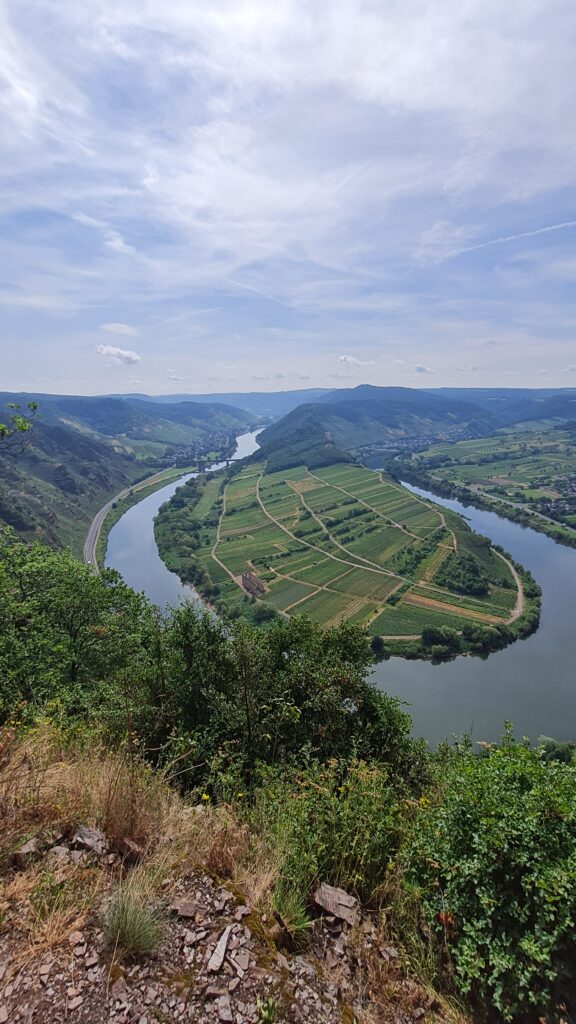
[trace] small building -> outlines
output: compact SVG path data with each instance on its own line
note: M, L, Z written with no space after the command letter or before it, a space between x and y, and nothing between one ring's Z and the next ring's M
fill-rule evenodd
M253 596L257 597L265 592L265 587L263 582L253 573L249 571L243 571L241 578L242 585L246 592Z

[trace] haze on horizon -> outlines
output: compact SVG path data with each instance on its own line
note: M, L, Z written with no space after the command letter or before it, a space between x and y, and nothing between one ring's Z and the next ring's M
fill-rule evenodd
M413 386L576 386L576 138L574 126L576 8L567 0L464 0L456 5L448 0L276 0L274 4L236 0L93 0L89 7L66 0L0 0L1 261L0 328L3 344L2 389L71 393L256 391L372 384Z

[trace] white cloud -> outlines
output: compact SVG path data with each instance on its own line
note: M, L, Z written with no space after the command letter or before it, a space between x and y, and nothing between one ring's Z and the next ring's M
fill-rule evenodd
M375 365L374 360L363 360L351 355L346 354L338 356L338 363L351 367L359 367Z
M576 372L576 364L570 364L563 368L561 372L569 373Z
M462 373L475 373L482 372L477 364L473 364L466 366L461 366L457 367L457 372Z
M112 322L108 323L104 323L100 325L100 330L117 335L128 336L137 336L139 332L136 328L128 324L120 322Z
M109 250L121 254L134 254L138 251L133 246L128 244L120 233L114 228L105 222L84 213L76 213L72 215L72 220L84 226L94 228L99 231L102 237L102 246Z
M413 368L414 372L418 374L433 374L436 372L431 368L421 364L415 364Z
M115 363L127 365L139 363L141 358L139 354L133 351L120 348L115 346L100 344L94 349L99 355L110 358Z

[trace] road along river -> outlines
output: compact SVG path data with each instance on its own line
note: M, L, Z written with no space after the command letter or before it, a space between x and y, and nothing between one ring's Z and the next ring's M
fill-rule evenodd
M570 740L576 736L576 549L559 546L545 535L519 526L492 513L464 506L455 501L437 497L418 488L409 487L416 493L467 517L472 528L492 539L529 570L543 589L541 626L534 635L484 659L467 657L439 665L393 658L376 667L374 677L380 687L408 702L415 734L425 736L431 744L471 731L475 739L494 740L500 736L505 719L513 722L517 733L535 739L542 734ZM159 508L187 477L150 495L127 511L110 532L105 565L118 569L130 586L146 595L159 606L174 605L188 599L198 599L193 589L182 584L176 575L168 571L157 551L152 523ZM235 458L242 458L257 449L255 433L241 436Z

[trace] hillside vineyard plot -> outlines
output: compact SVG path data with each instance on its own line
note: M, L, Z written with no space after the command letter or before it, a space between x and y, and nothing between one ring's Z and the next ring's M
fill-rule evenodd
M450 625L460 630L465 623L504 625L518 616L521 603L517 583L508 562L468 528L458 517L424 501L381 474L352 465L333 465L313 472L301 467L266 475L264 463L247 466L217 492L211 481L194 509L199 542L193 556L210 578L229 608L246 598L246 572L257 583L256 599L287 615L305 614L326 626L345 619L367 627L372 634L393 637L418 636L426 625ZM458 593L445 582L446 566L472 558L484 581L485 593Z
M481 507L492 508L500 514L546 533L561 542L576 547L576 427L571 426L537 431L510 432L450 445L435 445L404 460L401 471L411 480L461 499L470 499Z

